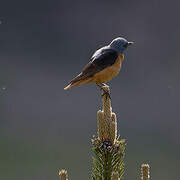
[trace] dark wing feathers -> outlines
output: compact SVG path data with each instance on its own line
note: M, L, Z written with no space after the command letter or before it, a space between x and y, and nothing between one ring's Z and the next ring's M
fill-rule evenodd
M73 79L72 79L70 83L74 83L80 80L82 80L91 77L95 74L108 67L109 66L113 65L118 57L118 53L115 51L111 49L102 49L94 56L93 56L91 61L85 66L83 70L78 76Z
M106 50L102 50L101 55L96 58L96 56L94 57L92 62L96 65L95 66L99 67L100 69L101 70L109 66L113 65L118 57L118 53L115 51L111 49L104 49Z
M92 61L89 62L84 68L82 72L82 74L89 74L87 75L92 76L96 73L104 69L105 68L114 64L118 56L118 53L115 51L111 49L105 49L100 52L100 56L98 53L97 56L93 57Z

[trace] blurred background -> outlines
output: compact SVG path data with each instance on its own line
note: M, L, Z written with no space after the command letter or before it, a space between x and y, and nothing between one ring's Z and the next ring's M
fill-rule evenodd
M89 62L91 56L96 49L108 44L114 38L121 36L136 43L125 52L125 60L119 76L108 83L111 87L112 107L118 118L118 129L121 137L127 139L127 145L125 162L126 166L125 180L140 179L140 165L145 162L151 164L151 179L175 180L179 179L180 123L179 107L180 109L180 73L179 69L180 63L180 36L179 11L180 1L150 0L138 0L134 1L128 0L93 0L89 1L79 0L75 1L67 0L33 0L29 1L17 0L2 0L0 10L0 179L9 180L17 180L21 179L30 180L53 180L58 179L58 170L65 167L68 171L69 179L88 179L91 174L91 137L97 134L96 113L101 107L101 98L99 89L93 84L86 85L66 91L62 90L71 78L78 74L85 64Z

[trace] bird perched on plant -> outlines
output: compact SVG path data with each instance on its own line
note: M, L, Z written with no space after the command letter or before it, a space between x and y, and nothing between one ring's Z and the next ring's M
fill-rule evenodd
M129 42L125 39L121 37L117 37L119 38L114 39L110 44L97 50L93 55L90 62L85 66L81 73L71 80L68 85L63 90L67 90L73 87L85 84L92 82L97 84L102 90L105 82L109 81L113 78L117 76L119 73L121 68L122 62L124 59L124 51L134 42Z

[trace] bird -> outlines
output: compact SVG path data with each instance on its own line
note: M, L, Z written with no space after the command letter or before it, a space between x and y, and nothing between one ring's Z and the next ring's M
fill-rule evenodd
M125 38L121 37L118 37L111 41L109 45L103 47L95 51L95 52L92 56L89 63L84 67L80 74L73 78L63 90L67 90L71 88L89 83L94 83L99 87L102 89L106 85L105 82L107 82L111 80L118 75L121 69L122 63L124 59L124 53L127 48L134 43L132 42L128 42ZM108 94L108 92L104 91L104 92Z

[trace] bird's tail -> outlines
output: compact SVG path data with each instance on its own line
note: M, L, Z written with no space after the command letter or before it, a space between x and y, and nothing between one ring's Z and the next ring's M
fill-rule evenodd
M72 80L70 82L64 89L65 90L67 90L73 87L79 86L85 84L89 83L90 81L91 83L91 78L86 78L82 76L84 75L80 74L77 76Z

